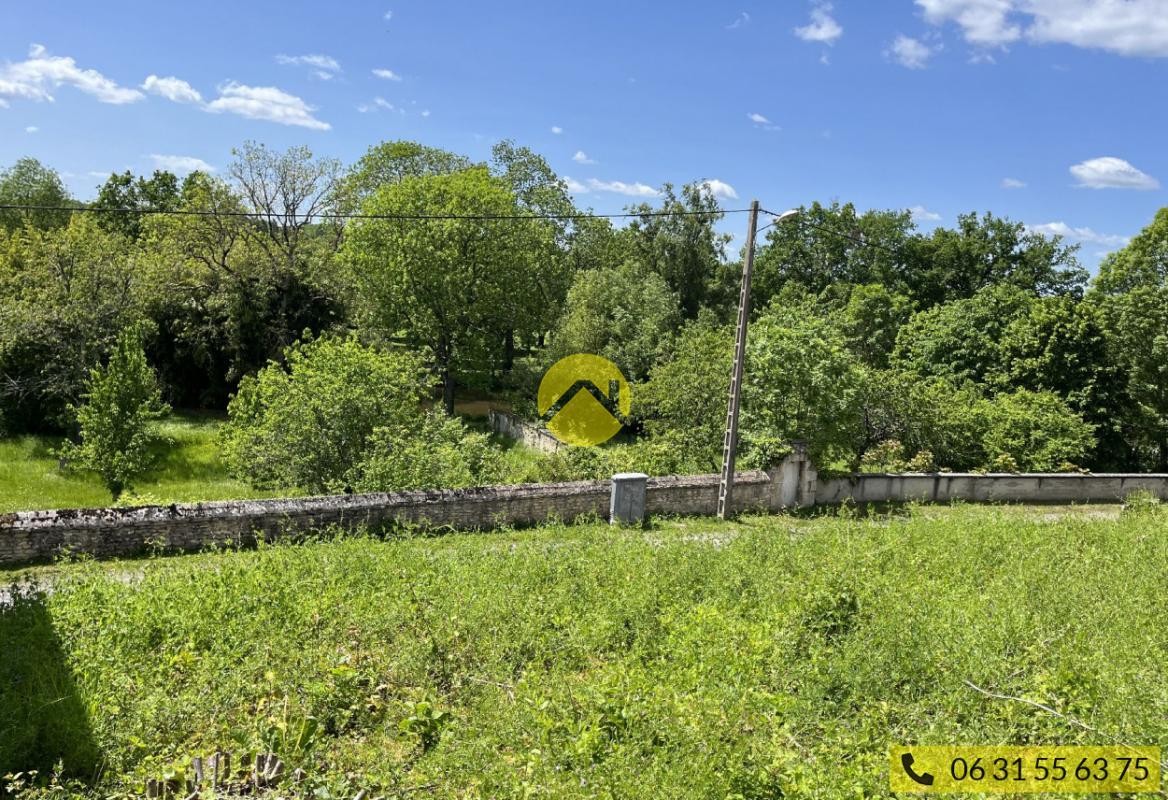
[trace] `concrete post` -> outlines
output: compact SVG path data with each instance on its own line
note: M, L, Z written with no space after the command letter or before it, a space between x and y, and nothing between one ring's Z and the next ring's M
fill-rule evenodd
M610 524L639 524L644 520L646 512L647 480L648 475L641 473L622 473L612 476L612 482L610 504Z
M778 466L768 471L776 485L772 495L772 509L804 507L814 505L817 486L817 472L807 453L806 442L794 441L792 445L792 452Z

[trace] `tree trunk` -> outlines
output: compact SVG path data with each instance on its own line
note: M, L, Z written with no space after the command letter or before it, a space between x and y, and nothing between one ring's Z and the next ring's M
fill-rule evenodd
M445 367L442 373L443 387L443 404L445 412L448 416L454 416L455 379L449 368Z

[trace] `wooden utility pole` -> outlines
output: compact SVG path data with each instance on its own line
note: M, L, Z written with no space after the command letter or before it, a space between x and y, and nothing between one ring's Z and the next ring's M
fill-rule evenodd
M734 357L728 403L727 420L724 439L722 471L719 489L717 512L718 517L724 520L731 514L737 443L740 400L744 369L745 351L750 310L750 295L758 217L760 208L758 200L754 200L750 208L737 320Z

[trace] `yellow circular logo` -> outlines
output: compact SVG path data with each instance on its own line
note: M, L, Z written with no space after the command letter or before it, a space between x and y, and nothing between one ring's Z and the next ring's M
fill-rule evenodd
M590 354L574 354L557 361L545 374L538 389L537 402L538 410L548 430L562 442L580 446L593 446L601 444L619 432L631 410L631 397L630 386L618 367L606 358Z

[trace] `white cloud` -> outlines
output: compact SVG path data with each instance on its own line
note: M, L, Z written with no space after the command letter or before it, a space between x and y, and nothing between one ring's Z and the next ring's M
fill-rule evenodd
M923 206L918 205L908 209L914 222L936 222L942 219L941 215L929 210Z
M321 54L311 54L299 56L276 55L276 62L286 65L301 65L313 67L318 69L336 72L342 71L339 63L335 58Z
M969 43L982 47L999 47L1024 39L1036 43L1054 43L1105 50L1127 56L1148 57L1168 57L1168 8L1163 0L915 0L924 11L926 20L934 24L956 23Z
M559 126L552 126L550 130L554 135L559 135L563 133L563 128Z
M923 69L934 52L930 46L917 39L899 34L886 53L887 56L908 69Z
M312 68L311 74L321 80L330 80L342 71L340 64L335 58L320 54L311 54L299 56L276 55L276 62L285 65L307 66Z
M708 179L703 182L703 186L715 197L720 197L726 199L738 199L738 194L732 185L717 179Z
M926 20L937 25L952 21L962 28L965 39L972 44L984 47L1005 45L1020 38L1022 29L1010 19L1018 0L915 0L923 10Z
M1061 221L1036 225L1026 227L1030 231L1048 236L1058 236L1074 241L1102 245L1117 248L1125 246L1131 239L1125 236L1099 233L1088 227L1072 227Z
M386 21L390 21L393 17L393 10L387 10L382 17Z
M588 189L593 191L608 192L634 197L657 197L661 193L656 189L640 182L628 183L620 181L603 181L595 179L588 179L587 184Z
M579 150L573 155L572 160L580 164L596 164L597 162L586 155L585 151Z
M424 118L428 118L431 114L430 110L426 109L421 112L421 116Z
M743 10L733 22L725 27L729 30L734 30L749 24L751 20L750 14L744 11Z
M748 118L753 122L757 124L771 124L768 118L761 114L752 112L748 114Z
M136 89L123 87L95 70L79 68L73 58L49 55L43 46L35 44L30 47L28 59L0 67L0 96L15 97L40 101L54 101L51 90L66 84L94 97L100 102L110 104L127 104L143 99L144 95Z
M372 69L372 74L379 78L394 81L401 81L402 79L400 75L389 69L382 68Z
M794 32L801 39L808 42L817 42L831 44L842 35L843 29L830 14L832 7L830 3L819 2L811 9L811 20L808 25L796 28Z
M568 191L575 194L583 194L588 193L589 189L582 183L568 176L564 176L564 181Z
M254 87L231 82L220 87L220 96L205 106L206 110L215 113L223 112L236 114L244 117L319 130L329 130L332 126L312 116L313 109L300 98L273 87Z
M1019 189L1026 188L1027 184L1024 182L1018 179L1010 177L1006 177L1001 182L1001 187L1004 189Z
M146 92L158 95L177 103L188 103L200 105L204 102L201 94L186 81L173 77L167 77L161 78L152 74L146 78L141 87Z
M1159 189L1160 184L1157 179L1141 171L1123 159L1112 157L1101 157L1088 160L1070 167L1070 172L1078 181L1078 186L1098 189L1109 188L1145 190Z
M24 129L26 133L31 134L37 133L40 129L36 126L28 126Z
M215 172L215 167L196 157L188 156L152 154L149 157L157 169L169 171L178 175L183 175L194 171Z

